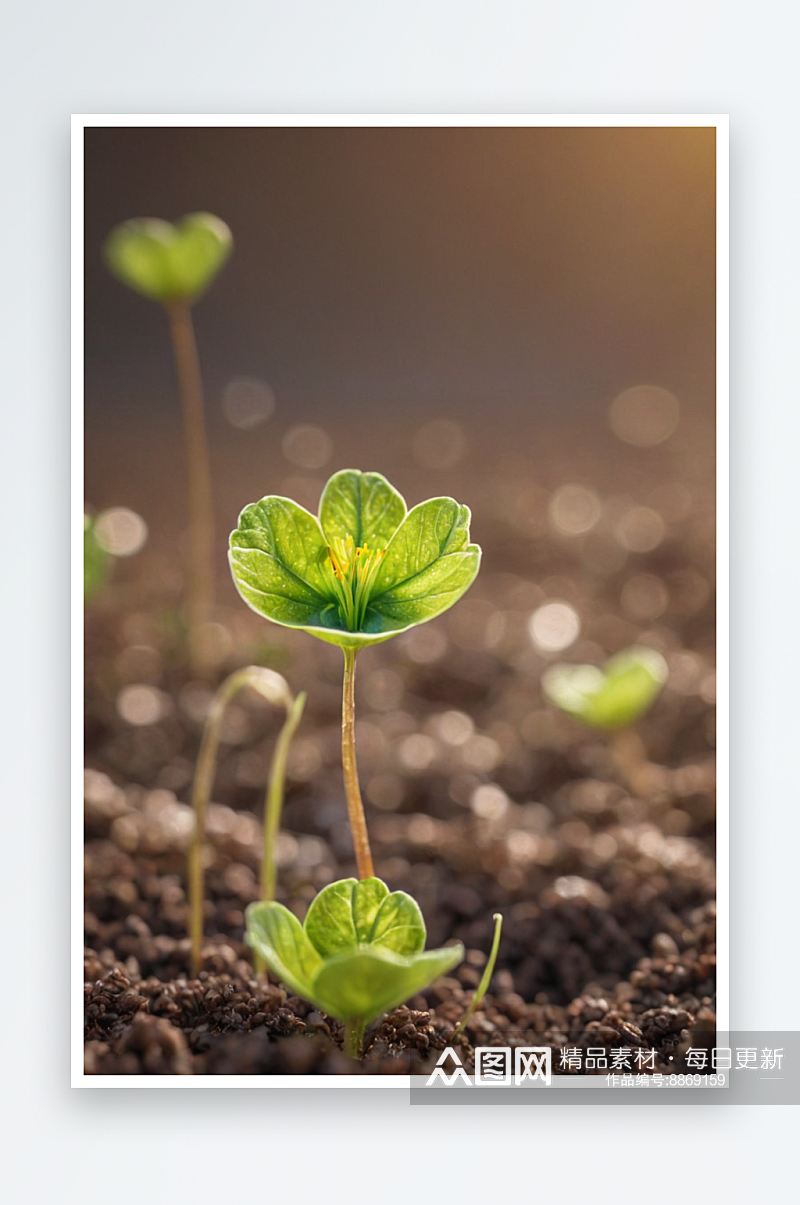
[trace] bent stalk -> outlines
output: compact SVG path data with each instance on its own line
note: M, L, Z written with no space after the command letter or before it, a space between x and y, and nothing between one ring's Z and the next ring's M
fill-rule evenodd
M357 649L346 647L344 651L344 669L342 715L342 757L348 814L354 846L359 879L374 877L374 871L358 777L356 757L354 720L355 706L354 684Z
M186 619L188 631L190 660L194 670L202 668L201 629L210 617L214 600L213 558L214 536L214 517L209 454L205 422L202 381L190 306L187 300L175 300L166 305L178 381L186 442L190 523L190 539Z
M226 707L240 689L250 686L269 702L283 706L287 716L278 739L271 764L265 804L264 827L264 861L262 865L261 879L263 898L271 900L275 886L274 849L282 808L286 763L290 743L299 722L306 700L304 692L294 700L284 679L274 671L252 666L234 672L222 683L213 699L202 737L193 784L192 801L195 814L194 834L187 855L187 870L189 905L189 928L192 974L199 974L202 958L204 887L203 853L207 809L211 794L220 740L221 727Z
M287 712L287 718L278 737L272 759L265 801L264 824L264 848L261 875L261 898L265 903L274 899L276 882L275 847L283 804L286 767L289 748L301 718L307 697L306 692L301 692Z
M483 999L489 986L496 962L500 941L503 917L498 913L493 915L495 926L493 941L490 954L484 972L469 1008L454 1031L453 1038L457 1037L465 1028L471 1017Z

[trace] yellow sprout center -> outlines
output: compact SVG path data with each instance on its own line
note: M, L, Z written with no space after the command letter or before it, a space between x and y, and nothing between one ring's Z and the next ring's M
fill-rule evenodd
M371 549L366 545L356 546L352 536L335 540L328 548L329 559L340 616L348 630L355 631L359 630L364 620L371 588L386 550Z

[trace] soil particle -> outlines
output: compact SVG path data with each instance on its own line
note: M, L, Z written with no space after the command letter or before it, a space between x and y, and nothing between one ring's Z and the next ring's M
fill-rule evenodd
M139 1013L115 1042L91 1041L87 1043L85 1069L87 1074L188 1075L193 1073L192 1060L184 1034L167 1020Z

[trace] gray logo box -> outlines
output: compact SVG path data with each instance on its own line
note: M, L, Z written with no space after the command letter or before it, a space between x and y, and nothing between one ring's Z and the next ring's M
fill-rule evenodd
M700 1052L687 1061L684 1047L674 1058L675 1070L657 1061L655 1071L644 1075L576 1074L558 1075L558 1049L553 1049L553 1073L549 1085L541 1079L503 1084L475 1084L473 1076L454 1077L452 1084L440 1076L427 1085L435 1066L433 1058L428 1072L411 1077L410 1100L411 1106L544 1106L592 1105L600 1107L631 1106L654 1107L673 1106L800 1105L800 1031L735 1031L696 1035L688 1045L696 1050L708 1052L705 1064Z

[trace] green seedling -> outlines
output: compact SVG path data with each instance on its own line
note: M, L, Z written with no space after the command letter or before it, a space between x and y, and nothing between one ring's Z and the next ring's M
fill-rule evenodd
M653 703L667 680L668 666L662 655L655 650L642 646L632 646L611 658L603 668L587 665L560 664L549 667L542 676L542 688L545 695L563 711L589 725L610 732L612 755L619 771L634 793L646 795L648 788L647 757L643 742L631 728Z
M275 846L283 804L286 765L290 744L301 718L306 699L305 692L293 697L286 682L280 674L266 668L251 666L234 672L220 686L213 700L205 725L196 768L192 797L195 814L195 828L187 859L187 872L189 892L191 959L192 972L196 977L201 966L204 890L203 855L206 814L214 778L223 717L228 704L238 692L246 687L254 689L270 703L285 710L286 718L276 742L268 778L263 827L264 845L261 875L261 901L271 901L275 893Z
M403 891L392 892L378 877L339 880L324 888L311 903L303 925L287 908L276 902L251 904L246 911L246 940L289 989L345 1024L345 1048L353 1058L360 1056L365 1027L378 1017L424 989L463 959L463 945L425 951L426 927L418 904Z
M163 306L168 317L182 405L187 454L190 520L190 560L186 612L191 658L195 669L201 666L200 632L213 607L213 568L214 522L209 456L205 424L202 382L190 306L202 296L226 261L232 248L232 236L225 222L211 214L198 213L185 216L175 226L159 219L132 219L113 229L104 246L105 261L112 273L126 285Z
M141 519L126 508L112 507L93 515L84 509L84 602L91 600L112 576L115 562L121 557L127 557L140 549L146 537L146 528ZM118 520L124 520L120 531Z
M205 292L228 258L232 247L232 236L226 224L216 216L204 212L186 215L175 224L152 218L134 219L124 222L112 231L104 245L107 264L119 279L139 293L166 306L182 301L192 303Z
M84 513L84 600L90 599L101 587L107 579L109 564L109 555L97 539L94 521L90 515Z
M632 646L611 658L603 668L587 665L556 664L548 668L542 675L542 687L546 696L566 713L592 726L611 730L629 726L637 721L652 704L666 682L668 669L665 659L655 650L641 646Z
M491 951L482 976L472 1001L466 1013L454 1031L453 1039L463 1032L472 1016L481 1003L488 989L497 959L502 929L503 918L501 914L497 913L492 916L495 926Z
M230 564L237 590L252 609L276 623L305 631L344 650L342 751L345 786L359 879L373 878L373 865L357 774L354 729L354 691L356 656L363 647L381 642L437 616L454 604L471 585L479 569L481 549L469 541L470 510L447 497L431 499L408 511L404 499L381 474L346 470L334 474L324 488L317 518L288 498L270 496L244 508L230 540Z

